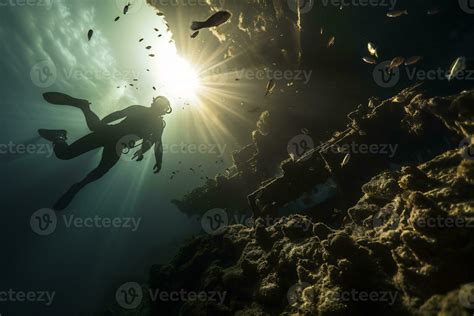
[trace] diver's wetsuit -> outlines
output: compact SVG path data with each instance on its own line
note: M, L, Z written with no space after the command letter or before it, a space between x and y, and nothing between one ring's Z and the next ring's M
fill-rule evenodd
M155 155L158 172L161 168L162 158L162 149L161 138L165 124L163 118L153 113L151 109L143 106L136 105L128 107L126 110L116 112L108 116L101 121L96 114L91 111L88 107L82 109L88 126L92 132L73 143L68 145L64 138L54 141L54 151L57 158L64 160L72 159L92 150L103 147L102 157L98 167L91 172L81 181L73 185L60 199L54 207L57 210L62 210L68 205L79 191L88 184L99 179L109 171L118 161L122 153L119 141L125 137L132 135L144 140L140 152L137 157L139 161L143 159L143 155L155 144ZM122 121L115 125L110 125L106 124L116 121L122 119Z

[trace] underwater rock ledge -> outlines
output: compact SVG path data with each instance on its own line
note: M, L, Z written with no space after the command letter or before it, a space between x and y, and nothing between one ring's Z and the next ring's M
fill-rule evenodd
M149 288L165 291L184 291L226 293L222 305L216 301L154 302L151 306L154 314L177 315L366 315L373 312L388 315L471 315L474 307L474 271L471 266L474 259L474 158L466 155L466 147L446 150L423 163L410 162L399 168L384 169L362 185L362 195L354 205L339 212L340 221L328 216L314 216L299 214L282 217L262 216L249 225L230 225L218 236L205 235L196 237L184 246L169 265L155 265L150 272ZM394 98L377 104L389 112L375 112L375 120L390 113L404 125L408 135L425 135L435 127L443 126L451 132L450 137L460 138L472 134L473 92L463 92L456 96L441 98L426 98L412 90L406 90ZM319 212L331 212L327 208Z

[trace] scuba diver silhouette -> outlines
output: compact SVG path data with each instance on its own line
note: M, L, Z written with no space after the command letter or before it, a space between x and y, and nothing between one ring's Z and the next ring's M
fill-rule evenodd
M88 127L91 133L69 145L67 145L67 130L54 130L38 129L39 136L53 143L55 156L60 160L70 160L95 149L103 148L100 164L82 180L72 186L54 205L53 209L57 211L64 210L78 193L87 185L101 178L119 161L123 147L131 148L142 147L132 155L136 161L142 161L146 153L154 146L156 164L154 168L155 175L161 171L163 151L161 138L166 124L163 119L164 115L172 113L172 109L169 100L162 96L154 98L151 107L136 105L131 106L123 110L112 113L101 120L90 108L90 102L82 99L77 99L61 93L52 92L43 94L44 99L50 103L61 105L69 105L80 109L83 113ZM123 142L123 138L134 136L134 140ZM143 140L142 144L135 145L135 140ZM112 125L108 124L121 120L121 121Z

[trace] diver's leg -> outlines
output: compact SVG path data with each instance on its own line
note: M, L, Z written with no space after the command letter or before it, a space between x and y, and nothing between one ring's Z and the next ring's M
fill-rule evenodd
M88 100L75 98L66 94L62 93L54 92L50 92L43 94L44 99L48 102L52 104L61 105L66 105L73 106L80 109L83 113L85 117L88 128L92 131L96 131L100 129L104 125L99 118L90 108L90 103Z
M102 134L97 133L91 133L81 138L75 142L70 145L67 144L66 140L63 139L59 139L53 142L54 152L57 158L63 160L69 160L77 157L85 153L98 148L104 146L104 142Z
M82 189L87 185L99 179L105 175L118 161L120 157L120 154L116 152L115 144L109 144L104 147L102 158L97 168L91 172L81 181L73 185L56 203L53 208L58 211L64 210L71 202L73 199L79 192Z

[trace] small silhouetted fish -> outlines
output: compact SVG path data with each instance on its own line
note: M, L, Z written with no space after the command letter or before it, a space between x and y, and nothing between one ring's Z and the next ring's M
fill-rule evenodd
M138 81L138 79L133 79L133 81Z
M373 57L363 57L363 61L369 64L377 64L376 58L375 60Z
M151 70L147 69L145 70L148 72Z
M199 35L199 31L194 32L191 36L192 39L193 37L193 39L197 37Z
M427 11L427 15L431 16L436 15L440 13L440 9L439 7L436 7L432 8L428 10Z
M202 22L198 21L193 21L191 26L191 30L196 31L201 29L206 28L216 27L221 25L228 21L231 17L232 16L230 12L226 11L219 11L214 14L205 21Z
M394 18L399 17L403 15L408 15L408 10L398 10L396 11L391 11L387 13L387 17Z
M153 29L157 32L159 32L159 29L157 28L155 28Z
M138 41L141 42L145 39L143 38L142 38Z
M405 62L405 66L408 66L413 65L419 62L423 57L421 56L415 56L408 58Z
M156 87L152 87L154 88L152 89L156 91Z
M132 84L128 84L133 87L135 85Z
M369 42L368 45L368 50L371 55L377 57L377 58L379 57L378 54L377 48L373 43Z
M405 60L405 58L403 57L395 57L391 62L389 66L390 71L392 69L397 68L404 64Z
M350 160L351 156L349 152L347 155L346 153L346 155L341 163L341 167L343 167L347 165Z
M121 17L117 16L114 21L115 21L115 22L119 20L120 18Z
M129 3L124 7L123 12L123 14L126 15L128 13L129 9L129 7L132 5Z
M88 40L90 41L93 35L93 31L91 28L88 32Z
M164 14L160 12L157 12L157 16L164 16Z
M158 37L162 37L162 34L159 34Z
M147 46L146 49L151 49L153 47L151 46Z
M149 54L150 57L155 57L155 55L153 54Z
M334 46L335 42L335 38L336 37L332 36L329 41L328 44L328 48Z
M272 80L269 80L267 84L265 96L267 96L273 92L276 86L276 84L275 80L271 79Z
M448 81L452 80L457 74L465 70L466 68L466 58L464 57L458 57L453 63L450 68L449 73L447 77Z

